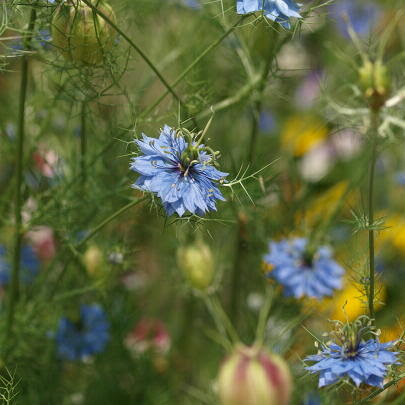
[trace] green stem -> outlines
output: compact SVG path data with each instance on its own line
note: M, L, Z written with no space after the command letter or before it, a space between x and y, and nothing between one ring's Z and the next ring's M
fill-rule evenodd
M25 132L25 110L28 85L29 63L29 55L25 54L22 57L20 90L19 99L17 139L16 174L15 199L15 208L14 219L15 223L14 246L13 264L10 287L7 323L7 336L9 336L12 330L14 320L15 306L18 299L20 279L20 266L22 238L22 206L23 166L24 154ZM27 32L24 36L24 44L26 50L30 50L32 34L37 16L35 7L32 7L31 10L29 24Z
M221 338L221 343L227 351L231 351L232 347L232 343L230 340L225 326L221 315L218 311L216 306L212 299L208 294L204 294L203 298L207 309L211 316L214 322L218 332Z
M247 227L243 218L239 218L238 222L236 248L231 285L231 293L230 308L231 318L237 327L238 322L239 303L241 292L243 273L246 261L244 257L248 254ZM262 97L267 83L267 79L275 56L284 43L289 38L286 36L278 40L274 48L270 49L270 53L267 57L256 88L256 100L254 103L254 112L250 140L247 157L249 163L252 164L255 152L255 148L257 140L258 126L260 112L262 105Z
M86 103L84 100L82 103L81 113L80 116L81 117L80 144L80 153L81 175L81 180L83 187L84 188L86 181L86 163L87 149L86 116Z
M273 300L273 291L271 287L268 287L266 290L265 302L260 311L258 323L256 333L256 346L262 346L264 342L265 338L266 330L266 325L267 321L270 311Z
M374 391L365 398L359 402L358 401L358 405L366 404L369 401L374 398L393 385L397 384L399 382L403 379L405 378L405 373L403 373L398 376L398 377L387 383L381 388Z
M368 198L368 224L369 254L369 283L368 300L369 314L371 319L375 319L374 301L375 293L375 254L374 231L373 227L374 221L374 186L375 168L377 156L377 138L378 116L378 112L374 111L371 111L371 153L369 175Z
M262 106L262 99L263 93L266 88L267 81L273 61L278 52L286 41L288 40L289 36L285 36L282 38L278 38L277 42L273 49L271 50L271 54L267 56L266 60L261 76L260 83L257 89L257 93L253 108L253 116L251 133L249 146L248 153L248 162L252 165L257 141L258 129L258 125L260 117Z
M253 164L253 159L255 152L256 142L257 144L258 127L262 105L262 95L264 90L266 86L266 80L268 76L273 58L268 57L262 74L259 87L257 90L257 98L254 103L253 110L253 116L249 147L248 152L248 160L249 164Z
M239 315L240 299L242 283L242 276L243 270L246 265L246 263L244 259L246 255L248 243L246 237L246 224L244 218L239 217L238 220L234 262L230 290L230 317L236 328L238 327L239 319Z
M78 258L78 250L83 246L92 238L102 229L116 218L131 208L144 201L148 198L146 195L145 197L134 200L112 214L101 222L94 228L89 233L87 236L75 245L68 245L68 250L72 256L76 259ZM69 264L71 259L68 259L65 263L65 265L55 282L54 287L50 295L52 299L57 291L57 287L63 278L66 273Z
M117 211L115 212L104 220L98 225L83 239L77 244L76 243L75 249L77 249L83 246L89 240L93 237L103 228L116 218L125 212L129 209L140 203L144 201L148 198L146 195L145 197L138 199L132 201Z
M143 52L141 48L132 41L125 32L122 31L107 15L101 11L88 0L80 0L89 7L98 15L110 25L120 36L124 38L129 45L140 55L145 62L152 70L166 88L169 93L176 99L187 113L187 108L181 99L170 85L162 75L147 55Z
M171 88L175 88L187 75L207 54L216 47L239 26L244 19L249 16L244 15L231 27L222 35L215 41L211 44L190 64L175 80L171 85ZM167 89L152 105L141 113L140 117L146 116L151 112L163 101L170 92Z

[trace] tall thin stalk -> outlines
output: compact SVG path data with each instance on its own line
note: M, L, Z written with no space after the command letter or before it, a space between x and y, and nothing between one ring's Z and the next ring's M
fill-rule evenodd
M370 115L371 119L370 125L371 147L371 152L369 174L368 197L368 228L369 250L369 277L368 300L369 314L371 319L375 318L374 304L375 290L375 254L374 231L374 190L375 168L377 156L377 132L379 117L379 113L375 110L371 110Z
M8 300L7 335L9 336L12 330L15 312L15 306L19 296L21 251L22 241L22 209L23 201L22 197L23 179L24 146L25 140L25 111L28 85L29 65L29 54L23 53L21 64L21 74L19 98L17 133L16 177L15 187L14 210L14 220L15 224L14 235L14 243L13 262L10 287ZM32 32L34 28L37 16L35 5L32 6L30 14L28 29L23 38L24 47L27 52L31 49Z
M245 215L239 215L235 248L235 252L230 294L230 309L231 319L237 327L238 321L239 303L241 292L243 273L246 262L245 257L249 249L247 237L247 225ZM277 39L275 46L270 49L261 72L259 83L256 90L255 99L253 103L253 113L247 158L249 164L253 164L255 153L258 134L260 114L262 107L262 99L266 86L272 64L276 55L288 38L287 35Z
M80 128L80 160L81 180L83 188L85 187L86 179L86 171L87 167L86 163L87 157L87 139L86 116L86 103L84 100L82 103L80 117L81 121Z

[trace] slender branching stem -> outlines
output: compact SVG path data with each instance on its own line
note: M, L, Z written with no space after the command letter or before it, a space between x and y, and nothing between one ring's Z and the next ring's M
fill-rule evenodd
M375 319L374 301L375 295L375 254L374 231L374 188L375 168L377 156L377 146L378 141L377 137L378 119L378 111L371 110L371 125L370 129L371 143L371 151L369 175L368 196L368 228L369 250L369 277L368 300L369 314L371 319Z
M387 383L381 388L374 391L365 398L358 402L358 405L362 405L367 403L374 398L390 387L398 383L403 379L405 378L405 373L401 373L398 377Z
M149 197L146 196L141 198L132 201L123 207L116 211L108 217L102 221L88 233L86 237L79 242L75 247L77 249L81 247L97 234L98 232L115 219L128 210L133 207L144 201Z
M77 260L78 250L81 248L91 239L97 234L106 226L115 219L127 211L131 208L146 200L148 197L146 196L141 198L136 199L127 204L123 207L116 211L105 219L103 220L96 226L80 241L74 245L68 245L66 252L69 252ZM69 258L65 263L64 267L55 282L54 287L50 295L52 299L57 291L57 287L63 279L66 272L71 259Z
M247 228L246 220L243 214L239 215L235 251L235 256L231 284L230 312L232 320L237 327L238 321L239 303L241 291L244 267L246 263L245 257L248 251ZM252 164L254 160L257 140L259 119L262 106L262 97L265 89L272 64L277 53L288 38L288 35L278 39L276 45L269 50L269 54L266 57L256 90L256 100L254 101L253 110L254 110L249 145L247 155L248 163Z
M267 81L274 58L283 45L289 37L285 36L279 39L278 39L274 49L271 50L271 54L267 56L261 75L259 85L256 91L256 98L253 104L253 115L250 139L247 158L248 158L248 163L252 164L254 158L257 140L259 125L260 115L262 107L262 99L263 93L266 88Z
M206 55L216 47L236 29L248 15L244 15L232 26L222 35L218 39L212 43L191 63L175 80L171 85L171 88L175 88L188 74ZM169 93L171 92L167 89L152 105L142 112L141 111L140 117L145 117L157 107L166 97Z
M18 299L19 292L20 276L21 247L22 243L22 210L23 200L22 196L23 180L24 145L25 141L25 110L28 86L29 64L29 54L23 54L21 64L21 75L18 114L17 139L16 172L14 210L14 222L15 220L13 263L9 295L7 325L7 335L9 336L12 330L14 320L15 306ZM35 25L37 14L34 5L31 10L28 28L23 41L25 49L30 51L32 34Z
M134 41L130 39L128 35L119 28L112 19L108 17L105 13L92 4L90 0L80 0L89 7L106 22L138 53L148 66L149 66L169 92L180 105L184 110L187 114L188 109L182 100L163 76L156 66L146 54ZM196 122L193 123L197 126Z

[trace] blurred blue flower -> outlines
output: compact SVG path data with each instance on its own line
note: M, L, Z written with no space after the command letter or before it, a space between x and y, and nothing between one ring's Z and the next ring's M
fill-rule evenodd
M298 109L306 110L312 108L319 95L321 91L321 85L323 74L320 69L314 69L309 72L303 79L300 83L296 90L294 97L295 104Z
M40 29L37 35L33 36L32 46L35 47L35 45L41 47L45 49L49 49L50 47L51 35L49 29ZM19 51L23 51L24 47L22 37L21 38L14 40L10 43L10 48L17 52L14 53L19 53Z
M270 242L269 246L270 252L264 256L265 263L269 266L269 270L266 275L270 278L274 279L284 286L284 292L286 296L291 296L298 298L305 296L319 299L333 294L334 290L342 288L342 277L344 272L343 268L332 259L332 252L328 247L324 246L320 247L314 254L310 255L307 251L307 240L303 238L296 238L289 240L283 240L279 242Z
M398 185L403 186L405 186L405 171L400 171L402 172L398 172L395 176L395 179Z
M307 395L303 403L303 405L321 405L321 400L318 394L313 392L308 394Z
M77 321L73 321L67 318L60 319L58 329L55 335L59 357L69 360L83 360L90 356L103 351L109 339L109 323L103 310L99 305L82 305L80 308L80 316Z
M264 111L260 113L259 120L259 128L262 132L266 132L267 133L271 132L275 129L276 125L276 120L274 114L268 111Z
M333 3L330 7L331 16L336 22L336 24L341 34L346 37L349 37L345 16L349 18L354 30L358 35L363 36L368 35L379 18L380 14L380 9L374 2L368 1L362 1L364 2L349 0L341 0Z
M384 378L387 373L387 365L396 363L397 357L397 353L388 350L395 342L381 343L375 340L371 339L367 341L362 341L355 347L350 347L350 351L344 349L344 347L331 342L330 346L325 346L319 354L307 356L305 360L317 362L315 364L305 368L312 373L319 373L319 387L332 384L345 377L352 379L357 387L362 383L378 387L383 387Z
M48 49L50 44L51 39L51 34L49 30L50 29L41 29L40 31L39 29L38 35L36 39L38 40L40 46L46 49Z
M217 186L218 182L223 180L228 174L218 170L213 166L214 158L202 144L198 145L189 135L165 126L158 139L151 138L143 134L143 139L135 141L144 155L133 158L130 169L141 174L132 187L145 191L155 193L162 201L168 216L176 212L180 217L187 211L193 214L202 215L211 210L216 210L215 200L225 200Z
M202 7L199 1L197 0L183 0L184 5L193 9L201 9Z
M263 11L264 15L271 20L276 22L286 28L290 28L291 27L289 19L292 17L301 18L299 13L301 5L292 0L237 0L237 14L246 14L259 11Z
M21 281L27 283L31 282L38 273L39 272L40 264L39 260L35 252L31 246L26 245L21 248L20 269L21 267ZM0 286L4 286L8 284L10 280L11 274L11 266L9 261L7 257L7 252L4 246L0 246Z

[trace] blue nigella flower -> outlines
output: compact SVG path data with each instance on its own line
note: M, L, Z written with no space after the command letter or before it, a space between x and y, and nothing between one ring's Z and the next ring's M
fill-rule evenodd
M328 247L324 246L320 247L315 253L309 254L307 250L307 240L303 238L295 238L290 240L283 240L279 242L270 242L269 246L270 252L264 256L264 260L270 269L267 273L267 277L274 279L284 286L284 292L286 296L291 296L298 298L305 296L319 299L333 294L334 290L342 288L342 277L344 272L343 268L332 259L332 252Z
M27 283L31 282L38 273L39 272L40 264L39 260L35 252L31 246L26 245L21 248L20 266L21 270L21 281ZM5 248L0 245L0 286L5 286L10 282L11 274L11 267L10 262L7 257L7 252Z
M290 23L289 19L292 17L301 18L299 13L301 5L292 0L237 0L237 14L246 14L259 11L263 11L264 15L271 20L276 22L286 28L290 28Z
M353 28L356 33L361 36L365 36L369 34L375 24L378 20L380 15L380 9L374 2L368 1L339 0L333 3L330 7L331 16L336 22L337 27L342 35L348 38L349 36L347 29L347 24L344 18L344 15L348 17Z
M67 318L60 319L59 326L55 336L59 357L69 360L82 360L90 356L103 351L109 339L109 323L103 310L99 305L82 305L80 308L80 316L78 320L74 321Z
M380 343L373 339L362 341L354 345L345 346L332 343L324 347L319 354L308 356L305 360L317 362L315 364L305 368L313 373L319 373L319 387L329 385L338 381L342 378L350 378L358 386L362 383L378 387L383 387L385 377L387 373L387 365L395 364L397 360L397 353L387 350L396 342Z
M165 125L158 139L151 138L143 134L143 139L135 141L143 155L133 158L130 168L141 175L132 187L145 191L155 193L162 201L168 216L176 212L180 217L187 211L193 214L202 215L211 210L216 210L215 200L225 200L217 186L228 174L220 171L214 167L216 152L212 152L204 145L196 141L196 137L187 132L177 131Z
M405 186L405 171L400 171L402 172L398 172L395 176L395 179L398 185L403 186Z

